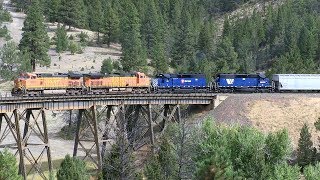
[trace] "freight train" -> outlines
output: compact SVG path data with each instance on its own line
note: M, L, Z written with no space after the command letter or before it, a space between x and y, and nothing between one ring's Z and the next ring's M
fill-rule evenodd
M248 91L257 92L310 91L320 91L320 74L274 74L271 80L263 74L218 74L214 80L208 82L203 74L159 74L155 77L151 78L140 72L126 74L110 74L106 75L98 73L90 73L86 74L74 73L22 73L14 82L14 87L12 90L12 96L41 96L49 94L77 95L86 94L103 94L136 93L174 93L217 92L229 92Z

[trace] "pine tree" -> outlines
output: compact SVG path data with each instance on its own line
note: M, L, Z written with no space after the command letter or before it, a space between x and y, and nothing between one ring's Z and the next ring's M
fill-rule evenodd
M69 26L69 30L71 27L85 27L86 23L86 12L83 0L61 0L61 3L59 9L59 18L60 18L59 22L64 23L64 24Z
M298 143L297 158L298 164L302 169L306 166L310 164L314 164L315 153L315 149L311 140L311 134L310 134L308 125L305 123L302 128L300 134L299 142Z
M57 175L57 179L60 180L69 180L73 179L82 180L89 180L89 177L86 166L84 161L82 161L75 157L70 157L70 155L66 155L65 159L62 162L58 170Z
M175 177L176 177L176 173L178 169L176 161L177 161L177 158L174 153L172 143L167 139L169 138L163 137L160 144L159 158L159 162L162 168L162 173L166 180L167 179L171 179Z
M12 154L6 149L7 150L1 151L0 152L0 179L3 180L9 179L12 180L22 180L22 178L19 174L18 176L18 168L15 156Z
M29 8L27 12L27 16L24 22L24 27L22 28L23 34L22 33L22 38L20 41L19 48L21 52L25 52L29 54L31 59L32 70L35 71L36 63L38 63L41 65L49 66L51 61L48 55L49 45L49 38L44 24L44 20L42 12L40 8L39 2L38 0L34 0Z
M120 29L119 24L120 26L120 22L118 14L113 8L111 2L107 3L106 8L104 12L104 22L103 26L104 30L104 42L107 43L108 46L110 46L111 42L115 42L115 43L119 42L119 37Z
M117 125L115 129L115 135L116 137L115 142L112 146L110 151L106 155L104 161L103 172L103 179L108 180L118 179L121 180L133 179L136 175L136 168L135 168L133 152L132 148L132 144L129 143L128 137L130 137L132 132L126 128L130 125L127 123L127 119L125 119L125 114L124 109L119 109L120 111L116 117Z
M101 43L100 40L100 32L104 31L103 30L103 12L101 4L101 0L91 0L88 13L89 25L90 29L97 32L98 36L98 44Z
M2 63L5 64L6 64L6 68L5 67L1 67L1 69L8 69L8 70L12 72L14 67L18 64L20 63L19 60L19 52L17 50L17 46L14 42L10 41L5 44L0 51L0 58Z
M149 179L156 180L160 180L164 179L161 166L159 162L158 156L153 155L149 160L144 169L144 173L148 180Z
M149 58L151 56L153 48L154 48L155 44L161 40L161 34L163 30L160 28L164 28L163 27L159 27L159 16L155 5L154 0L149 0L145 3L147 3L147 7L148 7L145 12L145 18L143 22L142 23L142 36L144 39L145 44L148 54Z
M59 53L67 50L68 48L68 40L67 33L64 26L62 26L61 28L59 24L56 32L56 51Z
M45 13L49 22L58 22L59 20L59 13L58 13L59 11L61 0L46 0L46 9Z
M225 72L233 73L237 72L239 69L239 64L237 59L238 57L238 55L233 46L229 38L224 38L222 40L218 46L216 54L217 62L217 69L220 70L221 73L227 73Z
M179 24L178 34L177 34L174 45L172 55L172 65L176 68L178 68L178 71L184 72L188 71L190 67L194 67L190 64L195 61L195 37L194 32L192 27L192 23L190 14L187 10L186 8L183 8L181 20Z
M123 57L121 59L122 66L124 71L138 70L142 70L144 66L148 65L147 64L146 58L146 54L145 50L144 50L141 42L140 27L141 26L140 21L138 17L138 13L133 3L127 0L125 0L123 6L125 12L126 12L124 16L122 17L121 22L121 41Z
M298 44L300 51L300 53L303 59L314 59L316 55L317 45L317 41L316 37L312 32L308 30L306 26L303 26L301 30L299 39Z
M146 48L149 56L152 60L152 64L155 68L156 69L156 73L162 72L163 73L167 71L168 69L168 65L167 58L165 52L165 42L164 33L165 31L164 24L163 20L157 11L154 1L155 0L149 0L151 1L147 1L147 7L148 7L145 13L146 13L144 24L142 30L143 28L143 36Z
M111 58L107 58L109 59L105 59L102 64L101 69L101 73L105 73L109 74L112 73L113 69L113 64Z
M213 26L210 22L206 21L205 21L200 31L199 37L198 40L198 49L200 53L204 53L203 54L206 58L210 58L212 54L213 50L213 33L212 26Z
M232 38L231 36L232 30L232 28L228 17L225 17L223 26L223 30L222 35L223 37L227 37Z

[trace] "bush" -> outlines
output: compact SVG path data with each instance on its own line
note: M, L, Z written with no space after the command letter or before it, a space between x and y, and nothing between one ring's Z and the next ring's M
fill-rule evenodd
M10 14L7 10L0 10L0 22L12 22L12 18Z
M310 166L305 167L304 171L304 175L306 180L319 180L320 178L320 163L318 163L314 166L308 165Z
M114 61L113 64L113 68L117 71L121 71L121 69L122 69L119 61Z
M72 34L69 36L69 40L74 40L74 36Z
M83 50L79 43L77 43L73 41L71 41L69 45L69 49L72 55L74 55L76 53L80 54L83 53Z
M309 128L307 124L305 123L300 132L300 136L298 144L297 155L297 160L298 164L302 169L303 170L305 166L309 165L310 164L314 164L316 157L316 150L313 146L313 142L311 140L311 133L309 132Z
M18 169L16 160L15 156L8 151L9 150L0 151L0 179L3 180L7 179L14 180L19 180L23 178L19 175L18 174Z
M101 73L108 73L108 74L112 73L113 69L113 63L111 59L112 58L107 58L109 59L105 59L102 64L101 69Z
M0 37L6 37L8 33L8 30L6 26L5 26L1 28L0 29Z
M208 177L231 179L243 178L244 179L266 179L269 177L286 177L284 173L291 173L288 177L294 177L299 170L297 167L289 167L286 163L291 150L287 132L284 130L270 135L266 138L264 134L255 129L247 127L235 127L227 128L216 125L209 121L207 121L202 130L203 134L200 136L204 137L201 143L200 141L196 152L195 159L197 166L196 178L201 179ZM278 178L270 178L273 179L280 179ZM278 166L277 164L282 164Z
M277 165L276 164L274 174L272 178L270 179L277 179L294 180L298 180L300 177L300 170L298 166L291 166L285 163Z
M55 40L56 48L56 52L60 53L61 52L66 51L68 47L68 42L67 33L64 26L62 27L58 26L57 30L56 31L56 42Z
M9 35L11 34L7 34L5 37L5 40L8 41L12 39L13 38Z
M87 46L89 37L87 33L85 32L81 32L78 36L80 39L80 44L83 46Z
M89 178L89 177L86 166L84 161L77 159L79 158L74 157L70 157L70 155L66 155L65 159L63 160L57 173L57 179L60 180L70 180L74 179L81 180L88 180Z

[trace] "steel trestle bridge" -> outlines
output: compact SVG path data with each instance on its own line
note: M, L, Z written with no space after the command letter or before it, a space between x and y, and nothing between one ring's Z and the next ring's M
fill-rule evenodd
M74 149L73 156L77 156L80 150L84 151L86 159L92 160L99 172L102 170L102 162L107 143L112 129L110 124L117 124L112 128L117 128L126 133L128 140L131 144L136 144L136 150L139 146L141 140L146 141L144 137L148 139L147 143L153 147L155 140L155 130L157 127L161 131L165 126L166 122L181 122L181 111L180 105L208 105L208 107L213 108L219 104L219 96L214 93L207 93L171 94L125 94L95 95L65 96L16 97L0 97L0 148L6 148L17 149L16 154L19 158L19 173L23 175L24 179L30 174L32 170L37 173L44 179L48 179L43 172L41 165L44 158L49 163L47 167L50 173L52 169L51 154L45 110L55 111L78 110ZM15 143L9 145L4 141L8 135L13 135ZM34 143L29 140L31 134L35 134L40 140L40 143ZM44 149L37 155L33 152L31 147L35 147ZM28 171L26 168L26 162L32 166ZM138 124L142 125L139 131L132 130L138 127ZM84 144L88 142L92 144L88 147ZM120 122L119 119L126 120Z

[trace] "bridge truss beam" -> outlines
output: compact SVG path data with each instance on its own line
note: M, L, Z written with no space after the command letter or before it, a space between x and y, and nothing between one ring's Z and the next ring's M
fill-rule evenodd
M47 166L50 173L52 172L51 152L50 149L45 111L42 109L27 109L21 112L16 109L11 114L7 113L0 113L0 148L9 148L15 150L15 155L19 157L19 173L26 179L29 174L38 174L44 179L48 179L50 178L45 176L42 166L42 163L46 160L48 164ZM5 142L10 134L14 137L14 142L12 143ZM30 142L30 136L33 135L35 138ZM29 164L29 169L26 168L26 164ZM39 147L41 147L41 151L39 151ZM2 122L4 118L5 122Z
M107 106L98 108L94 105L89 109L85 109L79 110L73 156L80 156L84 160L91 160L96 167L101 173L104 156L110 150L112 145L118 141L121 136L126 142L132 150L138 150L145 145L151 145L151 149L153 149L155 142L155 133L160 132L164 129L166 122L180 122L181 118L180 105L159 105L155 106L150 104L146 105L122 105L115 106Z

